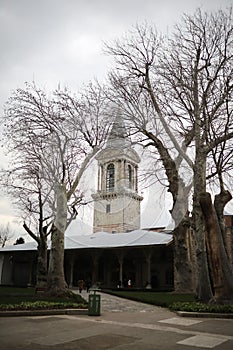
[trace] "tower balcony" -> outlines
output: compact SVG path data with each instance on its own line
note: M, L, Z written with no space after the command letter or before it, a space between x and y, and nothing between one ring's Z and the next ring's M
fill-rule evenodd
M138 193L133 191L129 189L120 189L122 190L112 191L98 191L94 194L92 194L92 198L95 200L108 199L112 199L122 197L122 198L125 197L132 198L136 200L141 201L143 200L143 197L138 194Z

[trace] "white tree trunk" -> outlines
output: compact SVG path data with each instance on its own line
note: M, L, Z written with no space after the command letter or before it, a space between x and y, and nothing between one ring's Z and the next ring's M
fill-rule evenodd
M57 295L62 294L66 291L67 287L64 274L64 233L66 229L67 223L67 198L65 188L63 184L56 186L57 208L55 221L52 229L51 240L51 244L49 260L48 279L48 293L50 294Z

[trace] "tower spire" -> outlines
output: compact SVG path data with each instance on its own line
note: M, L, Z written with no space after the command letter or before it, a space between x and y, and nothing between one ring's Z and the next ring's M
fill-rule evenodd
M125 124L121 115L119 114L118 114L115 119L112 125L112 127L106 144L106 148L118 148L118 149L122 147L130 147L130 141L128 137L126 129Z

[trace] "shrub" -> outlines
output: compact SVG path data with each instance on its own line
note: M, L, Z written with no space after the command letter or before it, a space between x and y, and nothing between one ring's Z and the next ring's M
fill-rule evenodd
M180 311L195 312L199 312L218 313L233 313L233 305L228 305L210 304L206 304L199 302L176 302L169 305L169 309L173 311Z
M86 304L78 304L74 302L65 302L37 301L32 302L28 301L30 302L23 302L16 304L0 304L0 310L4 311L19 310L32 310L51 309L55 309L74 308L86 308Z

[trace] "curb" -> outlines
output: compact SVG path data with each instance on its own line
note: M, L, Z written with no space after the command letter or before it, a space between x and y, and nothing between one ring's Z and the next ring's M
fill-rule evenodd
M25 316L39 316L58 315L88 315L88 309L52 309L50 310L28 310L8 311L0 311L0 317L10 317Z
M218 318L233 319L233 313L216 313L198 312L190 312L180 311L176 311L176 314L182 317L188 317L205 318Z

